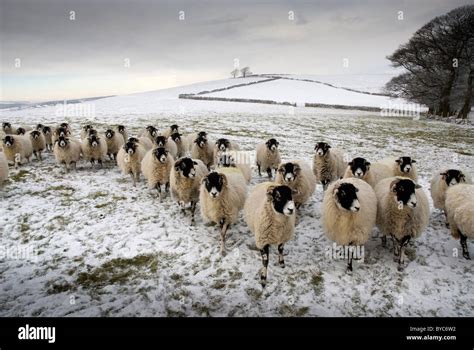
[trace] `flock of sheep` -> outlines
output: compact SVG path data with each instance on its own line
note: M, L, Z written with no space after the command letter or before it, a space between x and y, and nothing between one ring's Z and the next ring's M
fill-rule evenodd
M212 142L205 131L183 136L175 124L161 133L153 126L148 126L136 137L129 137L126 128L121 125L101 133L88 124L83 127L79 139L73 137L71 127L66 122L54 128L38 124L34 130L27 127L13 128L10 123L3 123L4 138L0 150L0 183L8 179L8 164L17 166L29 161L33 154L40 161L42 151L52 151L58 164L63 164L68 172L80 159L101 165L107 157L116 162L125 175L130 175L135 186L142 173L151 188L156 188L160 193L169 191L183 212L189 208L193 224L196 206L199 201L202 219L219 225L221 253L225 253L226 230L237 222L241 209L250 230L254 233L257 247L261 253L263 266L260 276L262 287L266 284L270 245L277 245L279 265L284 268L284 244L294 237L296 211L310 199L319 182L323 185L322 226L328 238L339 245L349 247L348 269L352 271L353 250L366 243L376 225L382 234L382 246L386 245L387 235L393 239L394 254L398 257L398 270L404 270L404 249L411 240L420 236L428 224L430 211L427 196L417 183L416 161L409 157L390 158L372 164L364 158L355 158L349 162L344 161L342 152L323 142L316 143L312 167L302 160L282 161L277 140L272 138L256 146L256 166L261 177L262 170L267 173L269 181L255 185L248 194L247 188L251 178L250 162L240 160L238 144L224 137ZM460 239L464 258L470 259L466 241L467 237L474 238L474 187L468 174L459 169L451 168L438 170L431 182L431 193L435 207L444 211L453 236Z

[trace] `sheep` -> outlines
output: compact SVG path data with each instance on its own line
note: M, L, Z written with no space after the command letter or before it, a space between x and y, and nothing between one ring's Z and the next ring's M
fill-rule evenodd
M155 141L155 145L158 147L162 147L166 149L174 159L178 159L177 158L178 149L176 143L170 138L163 136L159 135L161 136L156 137Z
M229 139L223 138L219 138L215 143L213 151L214 163L217 163L221 154L228 152L233 151L239 150L241 148L235 142L231 142Z
M445 204L449 223L452 236L457 239L460 238L461 245L464 258L470 260L470 256L467 244L467 237L474 238L474 185L470 184L461 184L448 187Z
M16 134L16 128L12 127L11 123L7 122L3 122L2 124L2 128L5 134L8 135L12 135Z
M18 127L16 130L16 135L21 135L21 136L25 135L27 131L26 129L22 127Z
M45 138L44 137L41 131L35 130L28 132L28 137L29 137L32 144L33 149L33 153L36 159L42 160L42 156L41 152L45 150L46 146Z
M162 136L169 137L173 134L175 133L179 133L179 126L175 124L173 124L162 133Z
M57 164L64 164L66 172L69 172L70 165L73 165L73 168L76 169L76 164L79 160L81 156L81 143L77 140L68 138L64 136L59 136L59 137L55 144L54 143L53 151Z
M203 131L201 131L199 132L190 134L185 137L186 142L185 142L188 148L188 151L191 152L192 146L193 146L196 139L200 137L201 137L207 140L207 132Z
M123 146L119 151L117 155L117 163L121 170L124 175L131 175L134 186L136 186L136 182L140 180L139 179L141 168L141 162L145 155L146 151L141 143L135 141L131 137Z
M39 124L38 123L37 130L42 132L43 135L45 140L46 150L51 151L53 150L52 133L51 127ZM40 125L42 127L38 128Z
M212 146L210 145L206 136L201 135L196 138L191 149L191 157L194 159L199 159L203 161L206 166L210 169L210 168L214 163L214 159L213 155L214 155Z
M180 158L185 156L187 152L188 147L186 143L186 139L182 138L182 134L176 132L170 135L171 138L175 143L177 147L177 158Z
M29 162L31 157L33 153L33 149L31 141L28 136L18 135L6 135L3 141L4 147L4 153L8 161L13 164L24 164L25 162Z
M124 142L122 135L118 132L115 131L111 129L107 129L105 133L105 138L107 146L107 155L116 162L118 150L123 146Z
M139 134L139 137L145 137L149 138L152 143L154 142L155 138L159 135L158 130L156 127L149 125Z
M303 160L295 160L290 162L282 163L278 168L275 180L278 184L286 185L297 192L293 196L294 201L297 209L299 209L301 205L307 202L315 190L316 184L315 178L309 166Z
M293 190L287 186L271 182L264 182L254 187L250 193L245 203L244 210L244 218L251 232L254 234L257 248L260 250L263 266L260 272L260 282L263 288L266 286L269 255L269 245L277 245L278 249L278 259L279 265L283 268L285 267L284 256L284 244L293 238L295 229L295 205L293 199Z
M380 181L375 187L375 191L378 203L376 224L382 234L382 245L386 246L386 236L391 236L394 241L394 250L395 256L399 256L398 263L398 271L404 270L404 249L411 239L419 237L422 233L428 224L430 212L429 207L429 203L426 195L418 184L411 179L406 177L390 177Z
M141 171L148 182L148 185L150 189L156 188L161 195L161 185L165 184L165 191L168 192L170 184L170 173L174 163L174 159L172 157L169 153L169 151L162 147L158 147L148 151L145 155L141 163Z
M67 126L58 126L53 132L52 136L52 140L53 146L59 138L60 137L71 138L71 133Z
M85 125L84 125L81 130L80 137L83 142L87 139L90 134L91 130L94 130L93 126L89 124Z
M362 246L367 242L376 223L377 211L377 199L373 188L366 182L357 178L345 178L336 181L329 185L324 195L322 207L322 226L327 238L335 242L340 246L349 247L349 252L347 270L352 272L352 263L354 256L354 246Z
M219 224L220 228L220 251L223 256L225 253L225 241L226 233L230 225L234 224L238 219L238 214L244 205L247 193L246 183L240 171L234 168L221 168L218 172L214 171L205 176L202 180L199 199L201 204L201 215L204 220Z
M92 167L93 167L96 160L100 166L103 167L103 161L105 160L107 153L107 144L105 138L95 133L91 133L87 138L82 144L81 146L83 157L85 161L90 161Z
M390 167L392 174L392 176L396 176L407 177L411 179L416 182L418 179L416 165L415 167L416 160L406 156L404 156L397 158L386 158L379 162Z
M122 135L124 142L124 143L127 142L128 138L128 133L124 125L118 125L117 127L117 131Z
M272 168L276 172L281 161L280 153L278 147L279 143L276 139L272 138L259 144L256 149L256 163L258 170L259 177L262 176L261 171L262 169L267 172L269 180L272 178Z
M392 176L390 168L384 164L376 163L372 164L363 158L358 157L353 159L349 162L345 172L343 178L358 178L363 180L367 183L374 188L377 183L381 180Z
M239 154L238 156L238 151L232 151L226 152L220 154L217 160L217 168L226 167L231 167L239 169L244 177L247 183L249 184L251 180L251 169L249 165L245 162L236 162L236 159L240 159Z
M201 160L184 157L179 159L175 162L170 175L170 186L172 198L177 201L183 212L184 212L184 207L186 203L190 203L191 207L192 222L194 223L194 217L196 205L199 199L199 188L202 178L208 174L208 170L204 163Z
M468 184L472 183L470 176L462 171L458 169L444 169L446 170L436 172L431 180L431 184L430 189L434 207L441 210L445 213L446 219L446 223L448 224L445 206L446 192L449 187L462 183L466 183Z
M9 173L9 168L7 159L3 151L3 147L0 146L0 186L8 179Z
M330 182L340 179L344 174L347 164L343 158L343 151L336 149L332 149L330 145L324 142L318 142L315 147L315 154L313 158L313 172L317 181L323 185L323 189L325 190Z

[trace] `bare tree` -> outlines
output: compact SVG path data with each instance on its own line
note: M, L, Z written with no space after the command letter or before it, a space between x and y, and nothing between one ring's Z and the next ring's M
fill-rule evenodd
M247 76L252 74L252 72L251 72L249 67L248 66L243 68L242 68L240 72L241 72L242 77L245 77L243 78L247 77Z
M240 71L238 68L234 69L230 74L231 74L233 78L236 78L238 75Z

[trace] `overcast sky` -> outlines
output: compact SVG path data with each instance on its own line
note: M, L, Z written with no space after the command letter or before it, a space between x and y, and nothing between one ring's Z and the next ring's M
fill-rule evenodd
M432 18L471 1L456 0L362 1L235 1L89 0L0 0L0 57L1 81L0 100L26 100L33 101L110 95L152 90L202 81L227 78L237 58L241 67L249 65L254 73L333 74L386 73L392 69L385 57L410 38L411 34ZM344 58L348 59L349 67L343 67ZM399 20L399 11L403 11L403 20ZM71 11L75 12L75 20L71 20Z

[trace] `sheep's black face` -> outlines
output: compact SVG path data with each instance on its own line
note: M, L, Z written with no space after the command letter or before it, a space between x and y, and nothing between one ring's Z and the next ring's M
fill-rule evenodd
M212 198L217 198L221 193L223 189L224 185L224 175L220 174L216 172L211 172L210 174L205 177L203 181L206 189L209 194Z
M295 205L293 199L293 192L288 186L282 185L284 186L277 186L267 192L267 194L271 196L272 204L275 211L284 215L291 216L295 211Z
M366 160L363 158L358 157L356 158L355 158L350 162L347 164L350 166L352 174L357 178L362 178L367 172L370 168L371 163Z
M20 127L21 128L18 128L16 132L18 136L19 135L25 135L26 131L24 128Z
M99 137L94 133L93 133L89 135L88 140L89 143L91 147L98 147L100 142L99 139Z
M131 137L128 142L123 146L124 150L129 154L132 155L136 152L136 148L138 147L136 142L130 141Z
M111 129L107 129L109 130L106 130L105 134L106 138L111 139L114 137L115 133L115 131Z
M60 124L60 128L61 127L68 129L69 129L69 124L65 122L64 122Z
M191 158L185 157L186 158L182 158L175 162L175 170L179 172L185 177L190 178L194 178L196 174L196 171L194 166L198 164L197 162L192 160Z
M207 132L203 131L199 131L201 132L198 132L197 136L200 137L201 137L207 140Z
M31 132L31 137L34 139L38 139L41 135L42 134L38 131L36 130Z
M154 155L157 160L162 163L165 163L167 159L168 153L168 152L165 148L161 147L157 147L153 152Z
M121 125L118 125L117 128L120 133L124 133L125 131L125 126Z
M335 193L336 199L340 206L341 207L349 211L356 212L360 211L360 203L357 196L358 189L354 185L350 183L343 183L335 189Z
M194 142L199 146L197 147L203 148L207 143L207 137L203 136L199 136Z
M278 148L279 144L279 143L276 139L272 138L265 142L267 147L270 151L274 151Z
M58 144L60 148L64 148L68 145L69 141L66 137L62 136L60 136L57 141Z
M45 135L47 135L51 134L51 128L47 126L44 126L42 130Z
M157 134L157 129L153 126L150 125L146 127L146 129L152 137L155 137Z
M181 138L182 134L179 134L178 132L174 132L176 133L171 134L171 137L174 142L177 143L182 141Z
M176 124L174 124L170 126L171 133L175 133L178 132L179 126Z
M224 152L230 148L230 142L229 140L224 138L221 138L216 141L216 145L218 149L219 150Z
M13 145L15 141L13 137L9 135L7 135L4 139L3 141L5 146L8 147L14 146Z
M324 142L318 142L317 144L316 142L315 149L316 153L318 156L322 156L326 155L329 150L331 147L330 145Z
M399 164L400 170L401 172L405 173L409 173L411 170L413 166L414 165L412 164L417 162L410 157L400 157L395 161Z
M65 136L63 137L67 136L68 133L66 128L65 127L61 127L57 129L57 135L60 136Z
M83 128L83 130L87 132L88 131L92 129L93 129L92 125L91 125L87 124L89 125L84 125Z
M278 170L281 174L285 182L290 182L294 181L299 173L300 169L300 167L296 164L290 162L281 165Z
M128 142L133 143L138 143L139 141L137 138L133 137L129 137L128 140Z
M400 179L392 182L390 186L391 191L395 193L395 198L401 210L405 205L411 208L415 208L417 204L417 200L415 190L416 188L420 188L420 186L416 184L410 179Z
M9 129L11 129L11 123L8 122L4 122L2 125L2 127L4 130Z
M42 124L37 124L36 129L37 130L42 131L44 129L44 125Z
M440 174L445 182L446 182L447 186L452 186L460 183L465 182L465 176L461 171L454 169L450 169L445 172Z
M163 147L165 146L167 142L167 138L164 136L158 136L157 138L156 136L155 143L156 143L158 147Z

